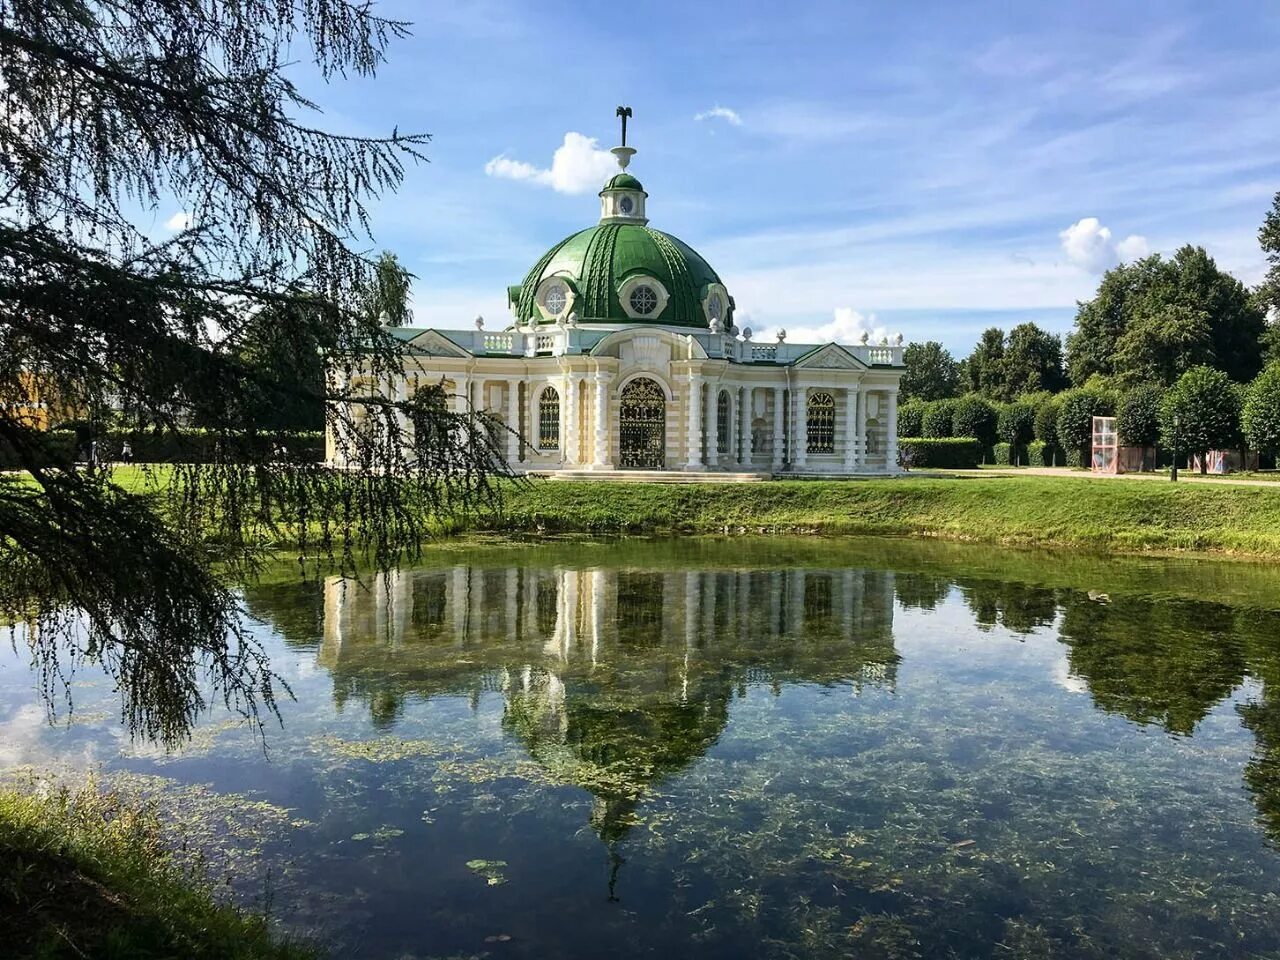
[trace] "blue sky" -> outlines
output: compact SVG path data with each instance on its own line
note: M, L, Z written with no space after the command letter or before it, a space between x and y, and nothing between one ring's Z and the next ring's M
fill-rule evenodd
M505 291L552 242L596 220L602 151L617 142L616 104L635 108L628 140L640 150L631 167L648 189L650 223L689 242L717 268L758 340L782 325L791 338L854 337L862 326L903 333L908 340L940 339L958 355L966 354L983 327L1033 320L1056 331L1069 331L1076 299L1090 297L1102 269L1120 259L1199 242L1247 284L1257 282L1265 265L1255 235L1280 181L1280 4L1268 3L670 3L588 4L458 0L447 4L383 2L380 11L414 22L414 37L394 44L379 76L319 86L299 67L299 79L324 110L326 126L347 132L428 131L431 163L412 169L400 194L374 204L373 246L394 249L415 274L415 324L466 327L480 313L491 330L506 325Z

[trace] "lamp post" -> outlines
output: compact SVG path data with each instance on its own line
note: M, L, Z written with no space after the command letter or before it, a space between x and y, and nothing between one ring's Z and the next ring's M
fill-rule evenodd
M1176 412L1172 418L1173 433L1172 440L1172 452L1171 481L1176 482L1178 478L1178 445L1179 417Z

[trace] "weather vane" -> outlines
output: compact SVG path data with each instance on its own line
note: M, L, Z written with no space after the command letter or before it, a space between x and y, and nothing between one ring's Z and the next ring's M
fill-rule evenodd
M626 138L627 120L633 116L632 108L628 106L618 106L616 110L616 116L621 117L622 133L621 145L626 147Z

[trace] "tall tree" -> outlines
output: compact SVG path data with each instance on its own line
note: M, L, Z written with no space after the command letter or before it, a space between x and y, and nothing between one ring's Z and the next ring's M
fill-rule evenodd
M1207 453L1212 450L1230 449L1240 441L1240 389L1224 372L1207 366L1198 366L1184 373L1166 394L1162 402L1160 418L1162 443L1165 447L1177 450L1179 455L1196 455L1200 457L1200 473L1207 471Z
M1254 296L1235 278L1220 269L1203 248L1186 245L1167 260L1156 254L1132 264L1119 265L1106 273L1093 300L1079 304L1074 331L1067 339L1067 369L1073 384L1082 385L1094 374L1117 377L1124 383L1157 382L1169 385L1193 365L1210 365L1241 382L1251 380L1261 367L1260 339L1264 332L1264 313Z
M911 343L903 351L903 361L906 369L901 381L900 391L904 399L917 399L928 401L958 396L960 392L960 376L957 363L948 351L939 342L930 341L923 343Z
M393 252L384 250L376 260L372 279L365 288L362 299L365 316L368 321L398 327L405 325L410 320L409 295L413 277L401 264Z
M22 397L33 381L66 406L91 412L119 402L168 433L193 418L213 434L215 461L175 466L159 499L136 496L101 469L78 470L14 403L0 403L0 441L30 476L0 475L0 610L28 622L47 691L60 689L63 668L90 655L115 677L135 732L168 740L180 739L205 703L206 690L251 715L274 704L276 684L261 649L246 630L228 576L252 568L260 547L285 535L300 539L299 555L328 554L350 569L358 552L385 568L426 537L434 511L469 506L492 493L490 470L500 459L480 418L450 412L434 390L397 402L380 390L402 367L399 342L369 321L361 306L375 269L352 249L367 232L368 197L396 188L428 137L395 133L382 139L329 135L298 118L311 107L283 71L306 48L324 77L374 73L389 42L407 31L361 2L285 3L268 0L109 3L89 0L8 0L0 14L0 402ZM353 470L281 461L260 421L263 400L281 389L316 405ZM157 242L130 215L178 207L188 227ZM312 364L319 349L328 351L330 375L318 384L286 371ZM410 421L428 427L429 445L407 435ZM275 325L269 350L260 341L267 322Z
M1004 347L1003 368L1003 383L1004 395L997 399L1010 400L1021 394L1038 392L1042 390L1057 392L1065 387L1061 338L1042 329L1028 321L1015 327L1010 332Z
M1280 193L1278 191L1259 231L1259 241L1268 261L1268 270L1256 293L1257 307L1266 314L1268 322L1264 340L1268 362L1280 361Z
M984 331L970 356L966 360L964 366L967 390L992 399L1003 399L1007 391L1004 365L1005 339L1003 330L993 327Z

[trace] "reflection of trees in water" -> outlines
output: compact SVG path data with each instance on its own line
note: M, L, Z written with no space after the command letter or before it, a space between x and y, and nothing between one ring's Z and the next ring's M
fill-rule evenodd
M1109 603L1095 602L1078 593L1064 599L1061 639L1068 647L1068 659L1073 673L1085 681L1097 706L1143 724L1158 724L1171 733L1190 736L1196 725L1217 704L1228 697L1246 675L1244 651L1231 634L1231 609L1214 604L1185 601L1115 598Z
M1242 640L1247 656L1249 673L1262 685L1259 693L1236 707L1242 723L1255 737L1255 751L1244 772L1245 783L1252 795L1260 818L1273 844L1280 844L1280 613L1242 610L1235 613L1234 624L1236 633Z
M944 601L950 592L953 584L952 580L948 578L924 573L895 573L895 589L898 601L905 607L931 611Z
M378 727L394 727L408 698L504 691L507 727L540 763L550 764L598 797L592 823L605 840L622 836L640 793L694 761L713 743L726 722L732 692L754 682L779 688L791 682L894 685L899 659L892 636L892 602L927 610L937 608L957 586L977 625L1027 634L1057 623L1071 673L1083 682L1098 709L1187 737L1249 675L1260 681L1259 692L1237 710L1258 745L1244 778L1267 830L1280 841L1280 692L1280 615L1185 599L1156 599L1113 594L1108 603L1074 590L1047 590L1016 582L870 570L764 569L722 571L455 569L409 572L363 587L351 585L339 603L335 584L254 591L247 598L253 614L269 618L291 643L312 643L323 632L320 659L332 674L335 701L363 701ZM532 687L511 684L527 674Z
M959 584L966 603L973 612L976 624L983 629L999 626L1014 633L1029 634L1053 623L1057 612L1057 605L1053 591L1014 582L961 580Z

